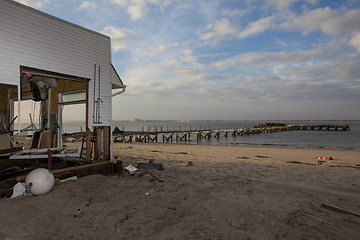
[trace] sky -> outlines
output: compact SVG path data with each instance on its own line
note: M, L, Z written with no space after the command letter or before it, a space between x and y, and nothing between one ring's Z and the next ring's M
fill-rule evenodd
M65 20L110 36L112 40L112 58L113 64L127 87L126 92L113 98L113 120L149 119L170 120L270 120L293 119L360 119L360 0L335 1L315 0L115 0L17 0L22 3ZM68 111L67 116L76 114L76 109Z

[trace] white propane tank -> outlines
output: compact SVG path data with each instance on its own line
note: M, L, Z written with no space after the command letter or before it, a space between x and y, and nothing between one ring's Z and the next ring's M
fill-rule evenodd
M26 186L30 188L30 192L34 195L38 195L45 194L51 191L53 187L55 182L53 173L49 170L44 168L39 168L30 172L26 178L25 183Z

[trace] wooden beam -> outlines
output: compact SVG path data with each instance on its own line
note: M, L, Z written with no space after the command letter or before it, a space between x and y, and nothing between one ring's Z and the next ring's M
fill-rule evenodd
M77 166L65 168L60 169L52 170L52 172L55 176L55 174L59 174L67 172L75 171L84 169L92 167L97 167L109 164L113 165L118 163L117 162L105 161L99 161L99 162ZM27 175L23 175L25 176L20 176L16 177L16 181L19 182L23 181L26 179Z

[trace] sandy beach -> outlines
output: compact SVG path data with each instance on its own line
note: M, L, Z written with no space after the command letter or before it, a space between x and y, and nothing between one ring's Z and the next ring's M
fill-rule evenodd
M115 175L109 176L93 175L66 182L56 186L51 193L45 195L14 200L0 199L1 218L0 227L0 239L359 239L360 233L360 205L360 169L355 167L360 165L359 151L350 151L319 149L299 149L262 147L186 145L168 144L136 144L114 143L114 154L122 161L124 166L150 161L163 164L164 170L138 170L134 176L129 176L126 171L121 176ZM319 165L316 156L329 157L335 159ZM331 210L327 206L337 207Z

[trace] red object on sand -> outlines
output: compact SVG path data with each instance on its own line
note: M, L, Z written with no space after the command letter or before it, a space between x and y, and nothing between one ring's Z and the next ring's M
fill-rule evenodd
M333 160L333 158L331 157L315 157L315 159L322 160Z

